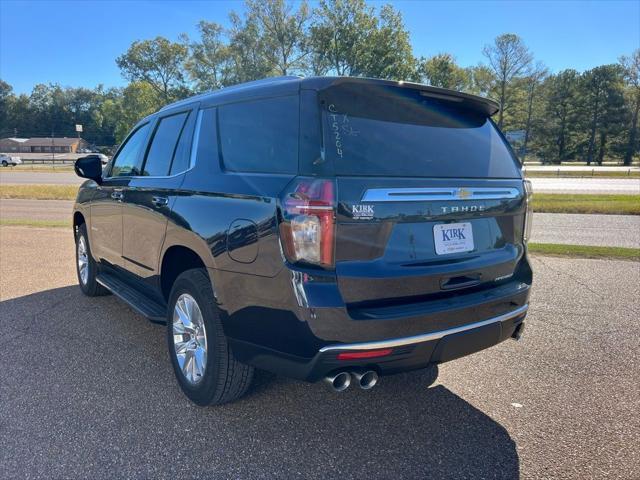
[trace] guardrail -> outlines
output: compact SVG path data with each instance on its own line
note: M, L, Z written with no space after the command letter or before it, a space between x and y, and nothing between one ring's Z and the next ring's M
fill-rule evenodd
M75 163L76 159L54 159L48 158L50 159L41 158L43 159L22 159L22 164L53 164L51 165L59 164L63 164L71 165Z

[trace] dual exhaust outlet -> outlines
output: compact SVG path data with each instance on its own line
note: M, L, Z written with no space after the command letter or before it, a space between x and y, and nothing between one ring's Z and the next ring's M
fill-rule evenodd
M351 386L352 381L362 389L364 390L368 390L374 387L378 382L378 374L372 370L356 370L352 371L342 371L325 377L324 380L335 392L340 392L345 390Z

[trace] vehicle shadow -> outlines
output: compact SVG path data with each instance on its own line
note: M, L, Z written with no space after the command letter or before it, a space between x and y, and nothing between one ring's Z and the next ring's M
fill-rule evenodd
M250 394L237 402L216 407L194 407L178 389L166 353L164 327L149 323L112 296L87 299L74 286L54 289L0 302L0 365L29 365L29 376L19 368L0 368L1 435L5 438L0 467L9 477L40 476L56 477L71 476L99 478L127 477L236 478L519 478L519 460L514 441L504 427L440 383L427 389L428 373L419 371L381 378L380 384L369 392L353 388L337 395L324 385L299 382L258 371Z

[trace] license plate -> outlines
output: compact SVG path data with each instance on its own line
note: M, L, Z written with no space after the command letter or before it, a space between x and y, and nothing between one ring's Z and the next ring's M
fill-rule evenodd
M436 253L440 255L463 252L468 252L474 250L474 246L472 226L469 222L460 223L440 224L434 226L434 236Z

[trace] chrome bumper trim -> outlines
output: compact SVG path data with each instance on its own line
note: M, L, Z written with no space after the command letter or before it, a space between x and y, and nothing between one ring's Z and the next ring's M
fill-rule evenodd
M469 324L454 328L423 334L407 337L373 342L333 345L325 346L318 351L321 353L349 350L372 350L398 347L440 339L446 336L463 332L495 323L502 322L521 315L527 312L528 308L528 304L505 314L482 321Z

